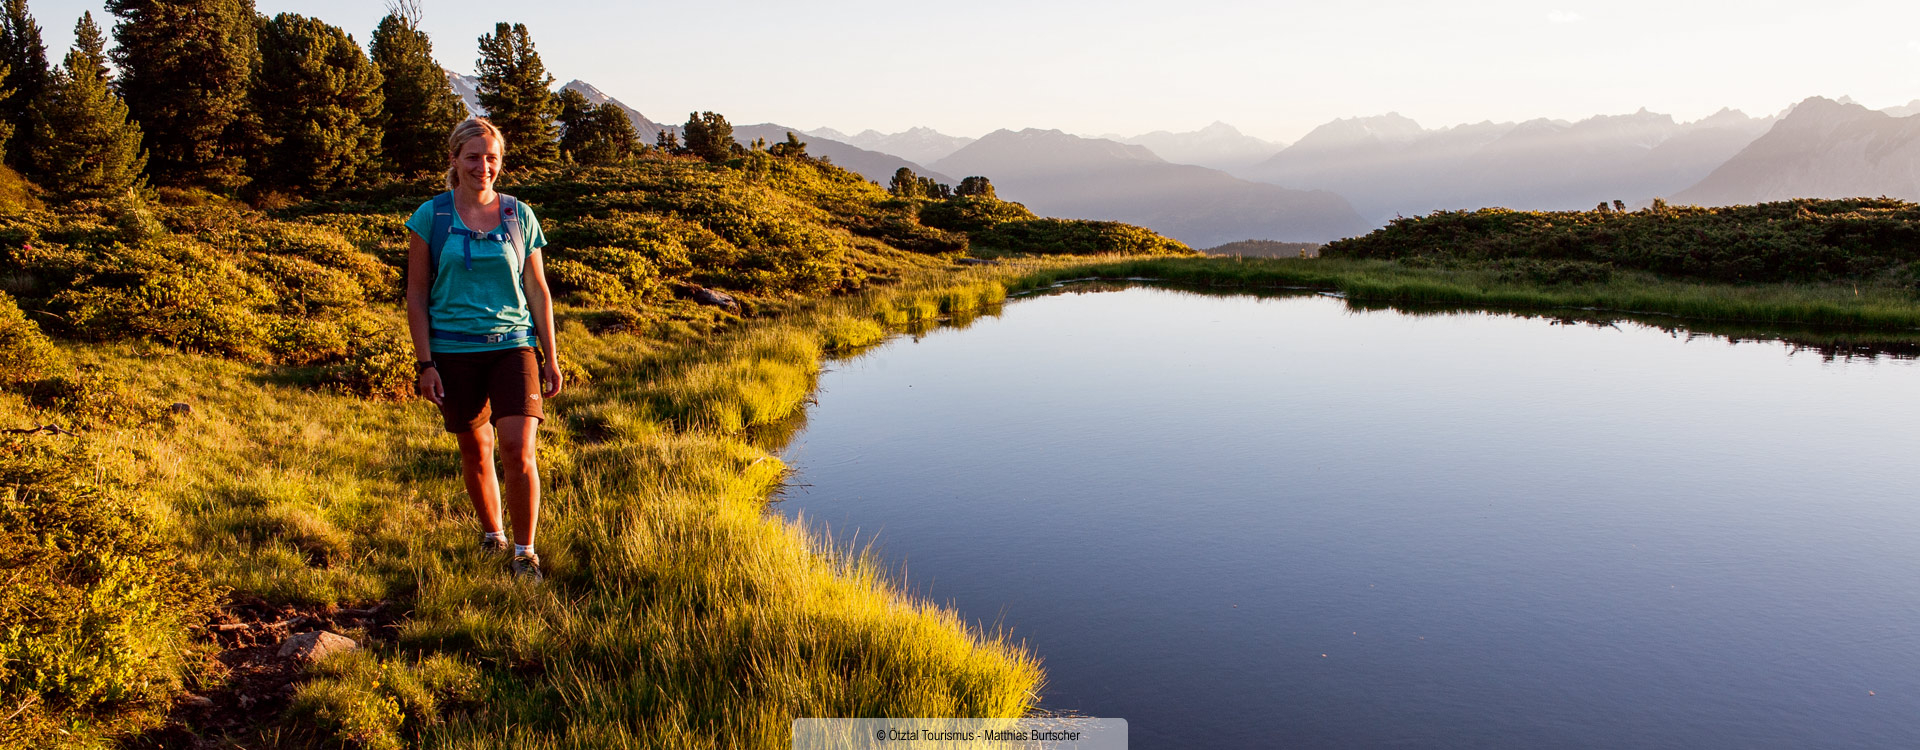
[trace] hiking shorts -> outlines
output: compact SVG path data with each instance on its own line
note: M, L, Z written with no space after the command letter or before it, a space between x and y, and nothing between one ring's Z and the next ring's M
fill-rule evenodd
M525 416L544 421L543 400L541 395L539 358L536 350L530 346L492 351L461 353L435 353L434 357L445 391L441 409L447 431L455 434L469 432L484 423L497 423L502 417Z

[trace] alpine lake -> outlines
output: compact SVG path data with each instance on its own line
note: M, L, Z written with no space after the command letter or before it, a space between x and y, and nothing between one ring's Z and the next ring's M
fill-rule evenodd
M881 559L909 592L951 607L985 631L1005 631L1044 661L1043 711L1128 719L1133 747L1442 748L1887 748L1920 746L1920 369L1909 354L1814 349L1765 338L1732 339L1686 331L1683 321L1574 320L1536 313L1361 308L1324 295L1219 296L1140 285L1075 284L1011 301L989 315L905 336L829 364L805 418L770 437L796 471L771 509Z

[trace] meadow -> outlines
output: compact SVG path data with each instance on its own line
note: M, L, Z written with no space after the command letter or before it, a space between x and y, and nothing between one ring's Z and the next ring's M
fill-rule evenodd
M430 405L408 396L413 375L400 306L403 218L435 188L427 179L381 183L267 211L199 191L159 190L15 211L0 221L0 539L0 739L33 747L164 746L190 734L235 747L782 747L793 716L1017 716L1033 711L1046 682L1039 657L998 631L913 597L861 548L840 548L763 509L787 471L752 433L787 422L805 405L824 358L994 306L1011 294L1072 278L1151 279L1223 290L1305 288L1340 294L1354 304L1495 305L1546 311L1652 313L1727 327L1814 323L1846 336L1911 341L1920 308L1894 265L1782 280L1705 279L1602 260L1430 253L1380 258L1330 245L1327 259L1207 259L1137 226L1045 219L993 197L901 198L827 163L754 151L722 164L652 154L624 167L570 167L515 175L503 188L534 205L546 227L568 388L542 432L544 585L518 582L476 548L476 525L456 475L458 455ZM263 694L234 655L317 623L333 623L362 644ZM721 288L740 302L735 310L695 304L696 289Z

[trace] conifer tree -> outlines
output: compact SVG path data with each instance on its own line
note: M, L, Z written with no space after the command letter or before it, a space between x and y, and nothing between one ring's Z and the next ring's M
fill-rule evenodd
M563 126L560 149L578 163L602 165L619 163L633 155L639 148L638 136L626 114L621 108L611 102L594 105L576 90L563 89L556 98L560 104L559 120Z
M102 38L88 11L77 24L75 48L65 57L63 68L55 71L33 113L39 138L34 142L31 161L42 185L61 198L102 197L118 194L136 183L147 158L140 148L142 134L137 124L129 121L128 106L110 89Z
M250 146L249 89L257 56L256 24L258 19L251 0L106 0L105 8L120 19L113 29L117 43L111 55L119 71L118 90L147 136L150 171L156 183L232 188L244 183L244 157Z
M256 104L265 140L263 169L257 170L256 179L263 185L299 193L325 191L366 175L379 160L381 139L378 123L382 110L380 73L347 32L318 20L284 12L262 26L260 39L261 61L257 83Z
M888 190L891 195L901 198L911 198L923 196L922 178L918 177L910 168L904 166L897 169L889 182Z
M0 117L0 153L4 152L12 137L15 129L13 124ZM5 85L10 75L10 66L0 62L0 100L14 93L12 88Z
M25 167L32 138L31 107L42 97L49 82L49 70L40 29L28 10L26 0L4 0L4 5L0 5L0 61L7 69L5 84L8 91L0 97L0 117L15 136L6 142L5 159L10 166Z
M970 176L963 179L954 191L955 195L962 196L972 196L988 198L996 198L995 191L989 179L983 176Z
M683 127L685 146L690 152L712 163L720 163L731 157L737 146L733 138L730 123L721 115L711 112L689 113L689 119Z
M807 156L806 143L799 140L794 132L788 130L785 142L774 144L767 149L769 154L778 157L796 157L803 158Z
M430 40L419 28L420 9L417 1L401 0L393 4L371 38L369 52L381 75L383 150L393 168L404 175L443 169L446 165L445 142L451 129L468 116L465 105L452 87L445 71L433 58Z
M560 107L550 88L554 80L545 69L524 24L510 24L496 23L495 33L479 38L480 57L477 62L480 105L488 111L488 118L505 135L512 160L535 165L551 164L559 157L557 117Z

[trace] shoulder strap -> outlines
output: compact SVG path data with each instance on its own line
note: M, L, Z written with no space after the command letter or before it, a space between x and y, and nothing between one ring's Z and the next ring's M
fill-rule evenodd
M515 252L515 259L523 258L525 253L524 248L525 244L524 231L518 215L518 200L513 196L499 193L499 201L502 225L506 230Z
M454 203L452 193L448 191L437 195L432 199L434 218L429 237L426 237L430 255L429 276L430 282L437 277L442 248L453 224Z

